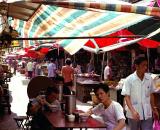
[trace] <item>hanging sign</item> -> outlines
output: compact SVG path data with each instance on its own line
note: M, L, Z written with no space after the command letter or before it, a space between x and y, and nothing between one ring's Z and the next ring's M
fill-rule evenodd
M12 47L16 47L20 46L18 41L17 40L13 40L15 41L12 41L11 45Z

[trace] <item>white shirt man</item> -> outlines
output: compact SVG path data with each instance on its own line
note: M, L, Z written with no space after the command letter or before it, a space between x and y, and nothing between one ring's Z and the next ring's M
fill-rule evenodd
M50 63L49 63L47 67L48 71L48 77L51 78L55 77L56 75L56 71L57 67L56 69L56 64L52 62Z
M159 116L157 109L153 106L155 106L154 98L152 94L153 93L155 89L151 75L147 74L148 62L146 57L144 57L140 56L136 58L134 62L136 70L135 72L127 77L124 83L124 85L122 91L122 95L126 96L125 97L125 99L128 109L127 107L127 112L126 116L128 117L128 122L130 129L131 130L139 130L137 129L146 130L152 130L153 128L153 124L152 113L153 111L154 115L158 117L158 114Z
M107 65L104 70L104 80L109 80L111 75L111 68Z
M122 93L122 95L130 95L131 102L134 108L136 109L140 116L140 120L145 120L152 117L152 111L150 103L150 94L154 92L154 88L152 79L150 75L146 73L145 73L143 81L140 80L135 71L134 73L130 75L130 76L126 78L123 88ZM127 109L127 116L128 118L132 118L131 110Z

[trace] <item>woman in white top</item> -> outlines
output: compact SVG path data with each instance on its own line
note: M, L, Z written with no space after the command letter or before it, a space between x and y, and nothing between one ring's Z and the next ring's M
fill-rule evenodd
M117 102L111 100L109 92L109 87L107 85L103 84L99 84L97 88L94 89L94 91L100 103L95 107L88 112L89 114L93 114L98 115L102 117L106 125L106 130L124 130L125 128L125 117L124 115L122 106Z

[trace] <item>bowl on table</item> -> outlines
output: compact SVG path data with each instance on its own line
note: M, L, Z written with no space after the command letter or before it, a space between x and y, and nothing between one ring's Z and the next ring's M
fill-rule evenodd
M86 122L89 117L89 114L87 113L79 113L79 116L82 122Z
M68 116L68 121L70 122L74 122L75 120L75 115L71 114L69 115Z

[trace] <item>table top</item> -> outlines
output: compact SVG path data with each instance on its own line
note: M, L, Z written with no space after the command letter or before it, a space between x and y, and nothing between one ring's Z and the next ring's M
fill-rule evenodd
M88 118L86 122L79 121L69 122L65 116L65 115L62 111L58 111L56 112L45 112L44 114L45 116L55 129L56 128L106 128L106 125L103 123L91 117Z

